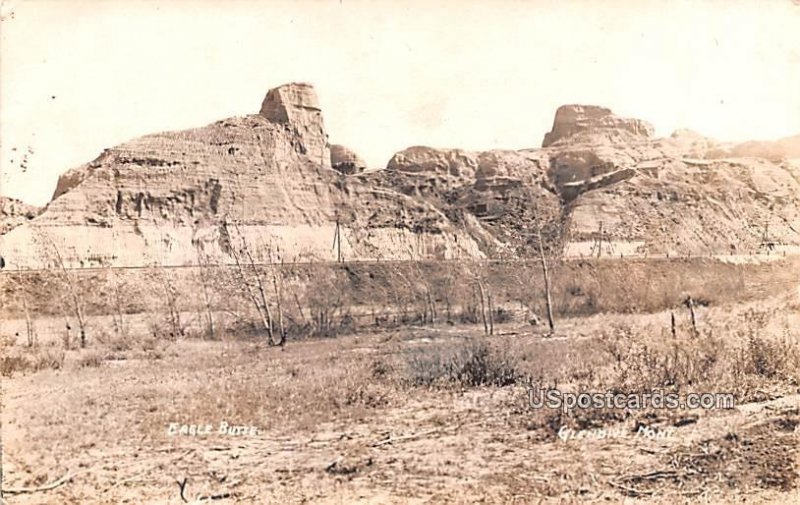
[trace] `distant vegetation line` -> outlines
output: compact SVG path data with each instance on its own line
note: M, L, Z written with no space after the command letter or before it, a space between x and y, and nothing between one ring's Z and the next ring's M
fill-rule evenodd
M291 266L376 265L438 264L527 264L540 262L537 256L525 258L488 258L484 259L474 258L430 259L387 260L301 261L254 262L253 266ZM733 256L740 257L781 258L799 255L780 253L771 254L759 253L738 253L734 255L724 254L702 255L666 255L662 254L617 256L609 255L599 257L595 256L575 256L554 258L550 261L570 262L591 261L626 260L663 260L670 261L693 260L716 260ZM148 270L164 268L169 269L224 268L235 267L235 263L206 263L204 264L170 265L152 264L148 265L126 266L104 266L82 267L64 266L67 271L100 272L109 270ZM0 270L0 275L8 273L32 273L52 271L55 267L50 268L21 268L13 269L9 268Z

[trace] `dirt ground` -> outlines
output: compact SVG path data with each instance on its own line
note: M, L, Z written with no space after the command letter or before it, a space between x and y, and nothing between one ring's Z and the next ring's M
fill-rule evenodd
M409 356L428 356L435 347L454 345L481 334L482 327L439 325L293 342L282 348L269 348L256 341L218 340L137 343L109 350L98 345L67 352L62 367L3 377L3 501L8 504L61 503L344 503L798 503L800 391L795 383L765 385L754 399L731 410L692 410L661 415L643 414L601 424L616 436L562 440L557 434L560 426L528 408L523 385L460 387L417 386L407 381ZM489 340L499 348L529 350L524 360L544 377L558 369L603 366L608 358L594 351L593 343L606 327L623 324L649 332L669 319L669 312L651 315L601 316L560 321L556 336L546 336L543 329L512 323L501 325ZM704 310L699 314L702 324L720 323L746 308ZM800 313L780 311L784 328L800 328ZM219 433L222 423L245 427L233 433Z

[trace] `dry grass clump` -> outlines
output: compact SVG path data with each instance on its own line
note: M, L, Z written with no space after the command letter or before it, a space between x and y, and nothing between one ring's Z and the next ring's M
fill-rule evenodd
M687 329L674 337L665 331L657 338L637 334L628 327L615 327L600 338L605 350L612 359L611 386L623 391L639 391L657 388L669 388L677 390L693 390L728 391L737 393L741 400L748 400L756 389L772 386L798 385L800 362L800 341L786 322L780 327L775 311L750 309L735 320L724 325L701 328L697 331Z
M63 367L65 358L65 352L63 349L55 347L43 347L34 355L33 364L33 368L35 371L47 369L58 370Z
M751 309L720 322L704 321L695 330L690 324L678 325L674 335L669 327L636 327L626 324L613 325L601 331L598 337L580 342L543 342L528 344L528 349L511 347L511 353L524 368L530 378L526 388L543 389L555 388L563 392L574 392L636 394L659 392L664 393L732 393L737 405L753 401L760 401L795 392L800 382L800 332L782 310ZM547 428L552 436L563 425L579 429L599 427L632 418L643 419L652 416L678 419L686 416L686 412L661 410L657 413L651 408L613 409L605 407L567 410L547 409L529 409L526 396L529 390L515 395L514 405L508 406L513 414L521 414L520 420L531 428Z
M800 383L800 337L781 311L759 309L747 311L722 322L704 320L695 328L687 322L676 326L674 335L669 326L634 326L622 323L600 330L599 335L590 339L547 340L521 340L482 337L454 339L432 343L405 351L399 355L399 366L393 370L394 377L403 386L434 388L468 388L482 386L501 387L516 386L511 413L522 414L525 423L555 432L563 425L581 429L598 427L632 418L640 419L655 414L647 405L622 409L603 407L565 410L549 409L530 409L527 395L531 389L555 388L563 392L638 394L651 393L733 393L736 404L765 399L771 395L787 394ZM661 417L685 416L685 412L662 412Z
M96 337L96 343L114 353L130 351L134 348L136 341L133 337L121 332L116 332L102 331L103 330L97 332Z
M461 387L494 386L502 387L517 383L523 376L518 366L517 357L503 350L491 347L485 338L469 338L460 340L453 344L436 346L432 349L415 349L407 353L404 382L414 386L456 386Z
M2 356L0 359L0 375L7 377L11 377L16 371L24 372L30 368L30 361L26 358L22 356Z
M769 331L770 321L777 317L776 311L759 311L751 309L742 315L743 323L736 331L737 336L745 342L744 347L740 349L739 358L736 363L739 367L740 373L760 376L771 379L790 380L798 379L796 373L800 356L797 338L792 338L791 332L788 326L779 329L781 334L769 339Z
M96 332L96 339L93 347L98 355L98 359L120 361L133 358L154 359L159 359L163 358L165 351L173 342L153 334L136 336L123 332L113 332L103 329ZM92 359L84 355L79 358L79 366L85 366L80 363L80 359Z
M27 373L50 369L55 370L59 370L63 368L65 359L65 352L62 348L53 346L38 346L31 349L26 349L25 354L6 354L0 358L0 375L8 377L12 376L16 372L23 373Z
M705 331L692 338L673 338L663 332L657 339L650 335L639 334L628 326L618 326L609 329L600 336L601 349L611 358L610 373L604 374L603 382L613 390L625 393L667 388L677 389L683 386L706 384L711 380L715 367L721 360L728 344L711 330Z
M103 361L103 357L100 353L92 351L82 355L76 359L76 364L78 368L90 368L99 367Z
M780 326L774 323L779 319L777 310L761 311L751 309L743 314L740 323L734 332L738 345L733 349L728 378L737 393L744 399L757 399L763 396L763 390L771 386L783 389L800 386L800 328L793 327L787 319Z

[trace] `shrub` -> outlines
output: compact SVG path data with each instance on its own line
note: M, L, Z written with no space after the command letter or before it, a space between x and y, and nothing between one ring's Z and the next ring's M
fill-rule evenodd
M607 377L605 386L625 392L668 387L675 389L711 387L739 393L739 402L752 398L752 393L769 383L776 386L799 383L800 345L790 337L788 327L783 327L784 337L775 336L774 313L752 310L745 313L740 321L711 328L700 328L695 336L689 337L688 328L682 328L677 339L664 330L660 338L636 334L628 327L614 327L602 336L600 345L611 358L611 375Z
M19 371L23 372L31 367L30 361L26 358L22 356L3 356L0 360L0 375L7 377L11 377L15 372Z
M82 356L77 360L77 364L79 368L90 367L99 367L102 363L103 359L102 356L95 352L91 352Z
M493 318L494 324L499 324L511 322L514 320L514 314L510 311L501 307L497 307L494 311Z
M518 369L516 359L507 353L490 347L484 339L467 339L459 342L453 347L441 346L435 349L420 349L410 352L407 357L405 381L415 386L454 385L463 387L490 386L507 386L517 382L523 377Z
M732 362L732 368L734 379L744 382L749 378L758 378L797 383L800 366L800 347L796 341L789 338L788 328L784 328L783 338L769 335L768 327L771 318L769 313L750 310L744 314L742 322L736 332L743 342L735 352Z
M65 351L60 348L50 347L40 348L40 351L33 357L32 368L36 371L47 369L59 370L63 367L65 356Z
M65 352L62 348L50 347L38 347L23 355L13 355L6 353L0 360L0 375L9 377L16 372L26 373L49 369L57 370L63 368L65 357Z

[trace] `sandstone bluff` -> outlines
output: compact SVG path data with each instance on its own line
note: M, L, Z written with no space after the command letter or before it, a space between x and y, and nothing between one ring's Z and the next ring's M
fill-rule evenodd
M680 131L667 138L654 138L652 125L642 120L618 117L603 107L568 105L559 108L540 148L478 152L417 146L395 154L384 169L372 169L350 148L329 143L319 102L312 85L292 83L268 91L258 114L221 120L202 128L148 135L107 150L92 162L62 174L49 204L41 210L4 200L0 217L0 253L7 269L42 267L51 261L47 249L55 246L68 264L77 267L169 265L195 265L199 259L230 264L232 241L246 241L258 260L302 261L515 258L532 256L539 232L549 251L569 257L593 256L724 255L796 252L800 243L800 136L773 142L721 143L689 131Z

